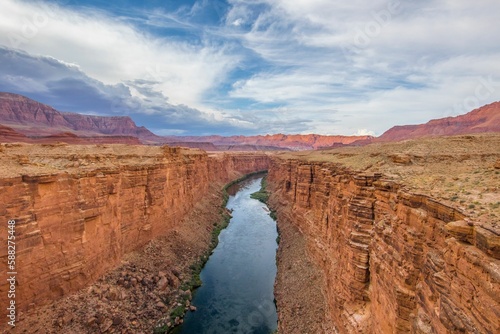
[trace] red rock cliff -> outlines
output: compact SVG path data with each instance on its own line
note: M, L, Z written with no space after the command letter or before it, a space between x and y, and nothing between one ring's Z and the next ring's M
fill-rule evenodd
M30 145L7 144L0 146L0 153L4 167L0 181L1 198L0 215L2 222L0 232L0 244L6 245L7 220L16 219L17 281L16 301L18 310L23 310L30 304L41 305L85 286L119 263L122 256L174 227L202 196L208 196L209 183L224 183L246 173L267 169L269 161L267 155L224 154L209 156L202 151L163 147L128 146L124 145L93 146ZM0 278L0 305L7 305L7 284L4 269ZM0 253L2 268L6 268L7 248L2 246ZM6 322L4 315L0 322Z
M363 175L334 164L275 159L271 163L268 179L271 194L271 206L277 210L279 224L295 224L308 241L309 254L323 271L328 308L326 312L340 333L498 333L500 326L500 252L498 232L471 221L460 212L429 197L412 193L395 183L384 179L380 174ZM293 332L280 318L280 331Z

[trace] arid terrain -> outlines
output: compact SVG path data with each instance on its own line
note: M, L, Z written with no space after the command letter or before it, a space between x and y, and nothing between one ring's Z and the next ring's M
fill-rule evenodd
M500 134L482 134L413 140L391 143L315 151L275 154L268 179L271 190L271 207L277 211L279 228L282 232L276 289L279 311L281 333L304 333L304 319L319 319L310 333L389 333L393 332L430 333L491 333L499 331L500 290ZM326 308L316 292L320 285ZM322 271L322 280L314 275Z
M180 307L189 309L191 293L187 288L191 279L192 269L206 254L211 238L211 232L215 224L221 224L221 188L214 185L213 196L208 196L196 204L183 220L179 222L175 229L170 230L164 235L153 240L140 249L125 255L116 268L105 274L92 284L70 295L44 306L31 305L28 309L20 313L15 330L4 329L4 333L151 333L156 328L160 328L165 325L172 327L179 322L179 317L170 314Z
M16 332L97 332L122 333L150 332L155 326L176 322L176 312L189 307L189 293L183 292L190 281L192 271L211 243L211 231L224 212L221 206L223 184L246 173L269 168L270 207L277 212L281 240L275 293L278 307L280 333L371 333L392 330L381 316L390 318L398 332L430 333L460 330L482 333L498 327L499 295L500 134L478 134L312 151L245 154L207 154L200 150L126 145L2 144L0 169L5 207L1 213L4 219L18 218L19 247L26 250L20 254L20 314ZM431 301L427 300L437 283L429 278L437 275L460 283L445 291L440 286ZM428 256L441 257L441 269L429 269ZM427 308L432 304L442 315L436 319ZM468 303L459 296L471 293L470 283L475 289ZM129 244L117 245L109 232L121 235L118 240ZM395 296L389 286L407 292ZM405 313L397 310L407 297ZM483 313L487 320L478 320L476 309ZM85 246L93 237L98 244ZM62 254L51 250L54 246L63 250ZM110 251L114 254L110 261L105 258ZM129 216L136 222L126 226ZM421 253L407 257L418 249ZM450 251L446 257L439 252Z
M267 169L269 158L264 154L207 154L203 151L154 146L130 145L83 145L49 144L40 145L9 143L0 145L0 185L3 205L0 209L0 215L4 221L15 219L16 265L16 282L17 332L31 332L35 328L41 333L150 332L157 326L173 325L179 322L180 311L189 306L189 289L196 284L196 273L208 250L213 246L214 232L224 221L227 213L223 206L222 185L245 174ZM1 295L2 303L8 303L6 273L2 271ZM2 244L6 244L7 228L6 223L0 227ZM2 248L1 253L2 262L7 263L7 248ZM4 318L1 326L7 326Z
M216 0L138 1L0 0L0 333L82 334L401 334L500 334L500 83L500 0L468 1Z
M288 159L297 159L305 161L331 162L345 166L354 170L369 173L381 173L411 190L425 194L459 209L471 217L494 228L499 228L500 212L500 134L479 134L448 137L436 137L402 141L393 143L374 144L362 147L349 147L325 150L290 153L278 153L277 157Z

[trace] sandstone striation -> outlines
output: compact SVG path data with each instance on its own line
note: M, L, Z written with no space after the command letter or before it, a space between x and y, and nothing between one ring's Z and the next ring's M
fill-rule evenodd
M307 241L308 255L323 274L323 292L327 305L324 317L333 321L337 333L497 333L500 329L500 256L499 251L500 231L494 217L497 211L490 211L491 220L485 221L479 216L463 211L451 202L428 195L425 187L413 188L417 183L411 177L395 180L376 170L396 171L408 167L410 176L426 165L430 174L439 165L439 151L428 154L426 163L402 151L387 151L386 147L328 151L310 156L289 154L273 159L269 171L268 181L271 192L270 204L277 212L279 228L290 224L299 229ZM469 174L453 173L457 183L471 176L474 170L494 176L484 183L484 197L491 201L481 205L500 202L498 192L487 190L498 185L498 178L491 166L498 156L498 144L494 150L495 154L483 157L479 148L488 149L483 141L469 157L456 156L469 170ZM278 261L277 298L281 309L279 313L280 331L293 334L302 319L291 316L290 306L280 302L279 294L287 291L287 269ZM303 308L318 302L304 297ZM454 169L446 160L448 174ZM492 142L499 144L496 136ZM321 157L324 161L313 161ZM463 141L459 147L466 147ZM475 184L481 190L482 184Z
M203 151L174 148L118 145L79 146L54 145L2 144L0 148L2 161L0 173L0 187L3 204L0 208L0 216L3 221L16 219L17 287L16 301L19 311L26 310L29 305L42 305L75 291L91 283L118 264L125 254L137 249L157 237L172 231L203 197L210 195L209 188L211 183L221 184L249 172L267 169L269 161L267 155L233 154L214 154L209 156ZM4 270L0 279L0 304L7 305L7 287ZM2 224L0 230L0 243L6 244L7 224ZM6 265L7 260L7 249L3 247L0 251L1 262Z
M2 142L28 142L29 138L22 134L9 127L5 126L4 126L0 124L0 137Z

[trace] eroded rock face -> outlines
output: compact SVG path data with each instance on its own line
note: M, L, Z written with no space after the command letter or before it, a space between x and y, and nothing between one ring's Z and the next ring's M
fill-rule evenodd
M152 239L176 228L176 224L191 210L196 202L207 195L210 183L224 183L246 173L267 169L269 161L267 155L231 155L223 154L210 157L202 151L191 151L165 147L135 147L141 153L127 152L128 147L107 147L108 151L98 153L106 148L95 146L93 154L83 153L70 155L63 150L76 150L71 147L46 147L38 157L33 153L20 160L17 154L9 154L24 147L19 145L6 147L2 153L2 160L13 159L12 164L19 164L18 170L23 170L22 164L29 166L36 164L52 165L52 172L34 173L0 178L1 216L0 243L5 245L7 233L6 222L11 219L16 219L16 259L17 281L16 304L19 311L27 308L29 304L41 305L84 287L118 264L123 255L147 243ZM0 285L0 304L7 305L7 284L3 270ZM81 158L77 167L64 169L65 159ZM0 254L4 269L7 262L7 247L1 247ZM26 146L33 151L35 146ZM2 318L1 323L7 322Z
M339 333L448 333L453 332L476 333L496 333L500 327L500 282L499 231L471 221L460 212L429 197L409 192L400 185L384 179L381 174L363 175L332 164L275 159L271 164L268 180L272 191L271 206L278 211L278 224L295 224L308 239L309 254L323 271L328 308L327 314L333 321Z
M0 124L0 137L2 142L25 142L29 141L29 138L11 128Z

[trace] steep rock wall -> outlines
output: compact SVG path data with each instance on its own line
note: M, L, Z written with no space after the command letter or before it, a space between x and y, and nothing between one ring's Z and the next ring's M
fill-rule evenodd
M44 304L85 286L119 263L123 255L145 244L152 239L175 228L178 223L201 197L214 195L209 192L209 183L222 184L246 173L267 169L269 161L267 155L222 154L210 157L202 151L189 151L165 147L151 148L155 153L147 156L120 154L99 154L99 147L95 147L96 154L76 156L84 167L61 172L39 174L35 173L0 179L1 199L0 218L3 222L0 229L0 244L6 245L7 220L16 219L16 267L17 275L16 304L19 311L31 306ZM0 305L7 305L7 282L4 269L0 278ZM55 155L50 157L45 153L36 161L63 161L74 156ZM2 269L7 267L7 247L1 247L0 252ZM30 156L20 160L25 164L38 158ZM113 166L109 162L116 162L125 159L132 161ZM7 318L3 317L0 322L5 323ZM78 162L69 162L73 166Z
M381 175L363 175L330 163L317 163L275 159L270 165L268 181L272 194L270 204L278 213L278 224L295 224L307 239L309 254L323 271L325 287L324 292L328 305L327 313L339 333L457 333L497 333L500 328L500 253L498 232L470 221L461 213L426 196L411 193L399 185L384 179Z

